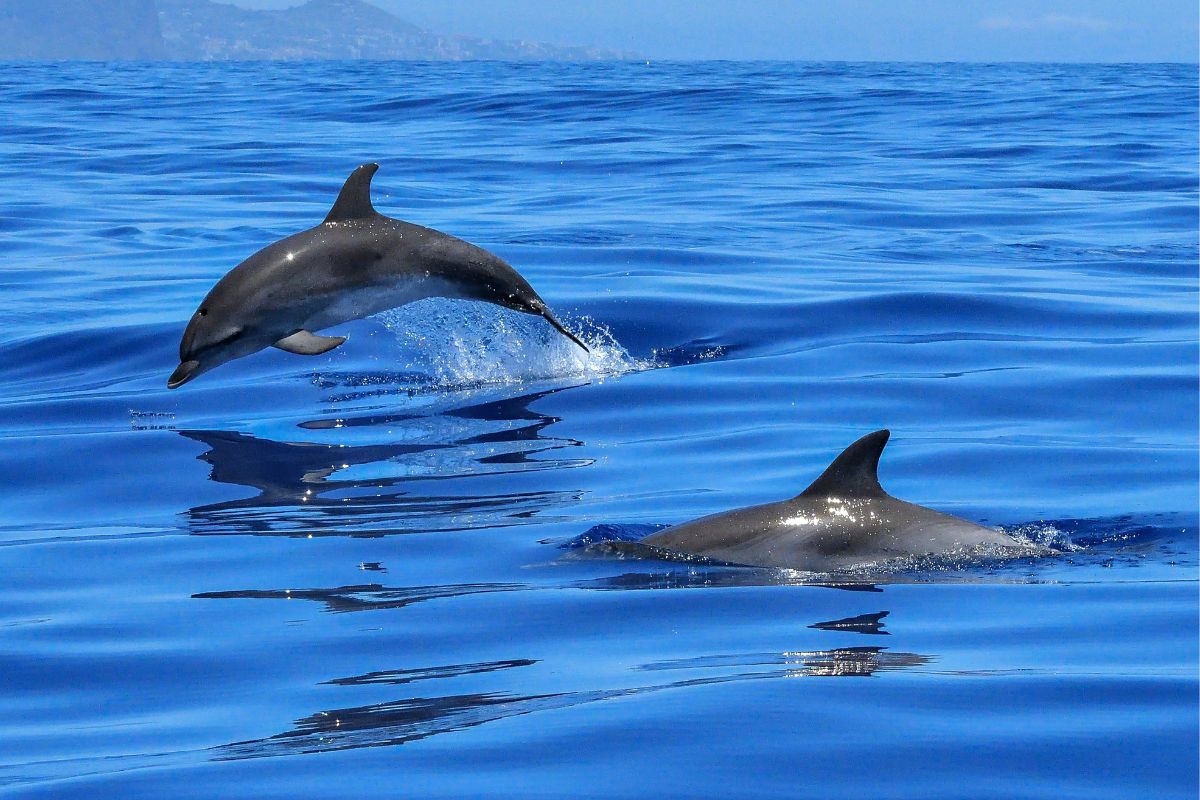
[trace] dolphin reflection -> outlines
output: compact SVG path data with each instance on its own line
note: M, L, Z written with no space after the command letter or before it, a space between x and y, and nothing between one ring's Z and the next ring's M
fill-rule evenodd
M881 593L883 589L871 584L808 583L776 571L717 566L707 569L660 573L627 573L615 576L548 584L477 583L421 586L387 586L377 583L337 586L325 588L249 589L203 592L192 595L195 599L238 599L309 600L323 603L329 612L349 612L403 607L419 602L488 593L523 591L576 589L594 591L632 591L794 585L858 592ZM817 623L809 627L826 630L843 630L862 633L886 633L878 629L887 611L836 621Z
M479 583L408 587L386 587L380 584L349 585L323 589L311 589L237 590L204 592L191 595L196 599L250 599L311 600L324 603L328 612L342 612L402 608L412 604L429 600L459 597L476 594L516 591L527 587L518 584L496 583Z
M548 584L492 583L474 583L420 586L387 586L377 583L337 586L325 588L247 589L202 592L191 595L197 599L231 599L308 600L323 603L327 611L340 613L405 607L420 602L480 594L521 591L576 589L598 591L630 591L759 586L794 585L862 592L883 592L879 587L869 584L810 584L795 582L774 572L740 570L736 568L716 568L709 571L692 570L684 573L628 573L611 577ZM879 621L887 612L880 614L816 624L810 627L831 630L841 628L852 632L878 633ZM874 623L866 618L877 618Z
M883 611L836 620L816 623L808 626L815 629L850 632L873 635L891 635L888 631L882 629L884 625L882 621L884 617L888 616L889 612Z
M512 398L494 400L426 413L332 417L300 422L299 429L320 432L328 441L279 441L241 432L216 430L180 430L181 435L208 447L197 458L211 465L211 481L257 489L256 496L193 507L189 512L194 534L321 535L379 536L391 533L491 527L518 523L548 509L578 501L580 491L544 490L476 494L418 491L419 483L586 466L591 459L546 458L544 454L582 445L578 440L547 435L546 430L561 419L532 410L531 402L569 387L559 387ZM359 443L377 431L380 443ZM398 427L404 441L395 441Z
M646 664L633 669L634 675L679 670L699 674L673 681L604 689L540 693L481 692L441 696L419 696L374 704L321 711L296 720L292 729L264 738L235 742L212 750L213 760L235 760L396 745L467 729L502 719L668 690L756 680L813 677L869 677L879 672L915 668L931 662L932 657L911 653L891 652L881 647L851 647L829 650L711 656Z
M401 669L371 672L361 675L332 679L323 683L331 685L358 686L377 684L401 685L423 680L457 677L491 672L536 664L538 660L528 659L511 659L498 661L409 669Z

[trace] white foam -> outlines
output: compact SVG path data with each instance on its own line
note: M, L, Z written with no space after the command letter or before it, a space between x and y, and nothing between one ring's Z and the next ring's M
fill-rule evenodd
M1063 552L1071 552L1084 549L1072 543L1068 534L1049 523L1040 522L1011 526L1005 526L1000 529L1020 542L1030 544L1036 547L1046 547Z
M451 389L567 378L601 379L658 366L654 361L634 358L620 345L606 327L588 318L562 320L591 350L587 353L554 329L543 319L487 304L438 298L416 302L375 316L398 341L396 368L429 376L429 388Z

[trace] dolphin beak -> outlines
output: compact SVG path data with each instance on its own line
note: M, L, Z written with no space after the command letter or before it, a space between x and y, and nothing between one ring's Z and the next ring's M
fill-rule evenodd
M201 365L197 360L190 360L185 362L181 362L168 379L167 385L168 389L173 389L182 385L195 376L197 368Z
M576 344L586 352L590 353L590 349L575 335L565 327L562 323L558 321L548 309L543 308L540 312L543 317L556 329Z

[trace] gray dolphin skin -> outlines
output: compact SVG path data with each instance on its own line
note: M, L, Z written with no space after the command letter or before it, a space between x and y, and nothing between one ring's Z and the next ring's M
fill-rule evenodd
M866 435L846 448L814 483L793 499L720 513L664 529L642 540L643 544L668 551L699 556L732 564L828 572L904 557L941 554L976 549L999 555L1028 554L1036 550L1004 533L892 497L883 490L877 478L878 462L891 433L886 429Z
M588 347L557 320L540 296L508 263L486 250L447 234L378 214L370 201L370 183L378 164L361 165L349 176L329 214L320 225L283 239L255 253L224 276L206 296L186 326L180 345L180 363L166 384L173 389L222 364L273 346L295 354L318 355L340 346L346 337L316 335L315 331L429 297L461 298L484 301L541 317L585 351Z

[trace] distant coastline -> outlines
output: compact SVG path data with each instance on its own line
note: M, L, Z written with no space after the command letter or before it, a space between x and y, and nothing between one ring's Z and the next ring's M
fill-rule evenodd
M323 60L540 60L589 61L633 59L636 54L586 46L569 46L531 41L496 40L429 32L364 0L310 0L296 7L278 10L252 10L210 0L0 0L0 60L168 60L191 61Z

